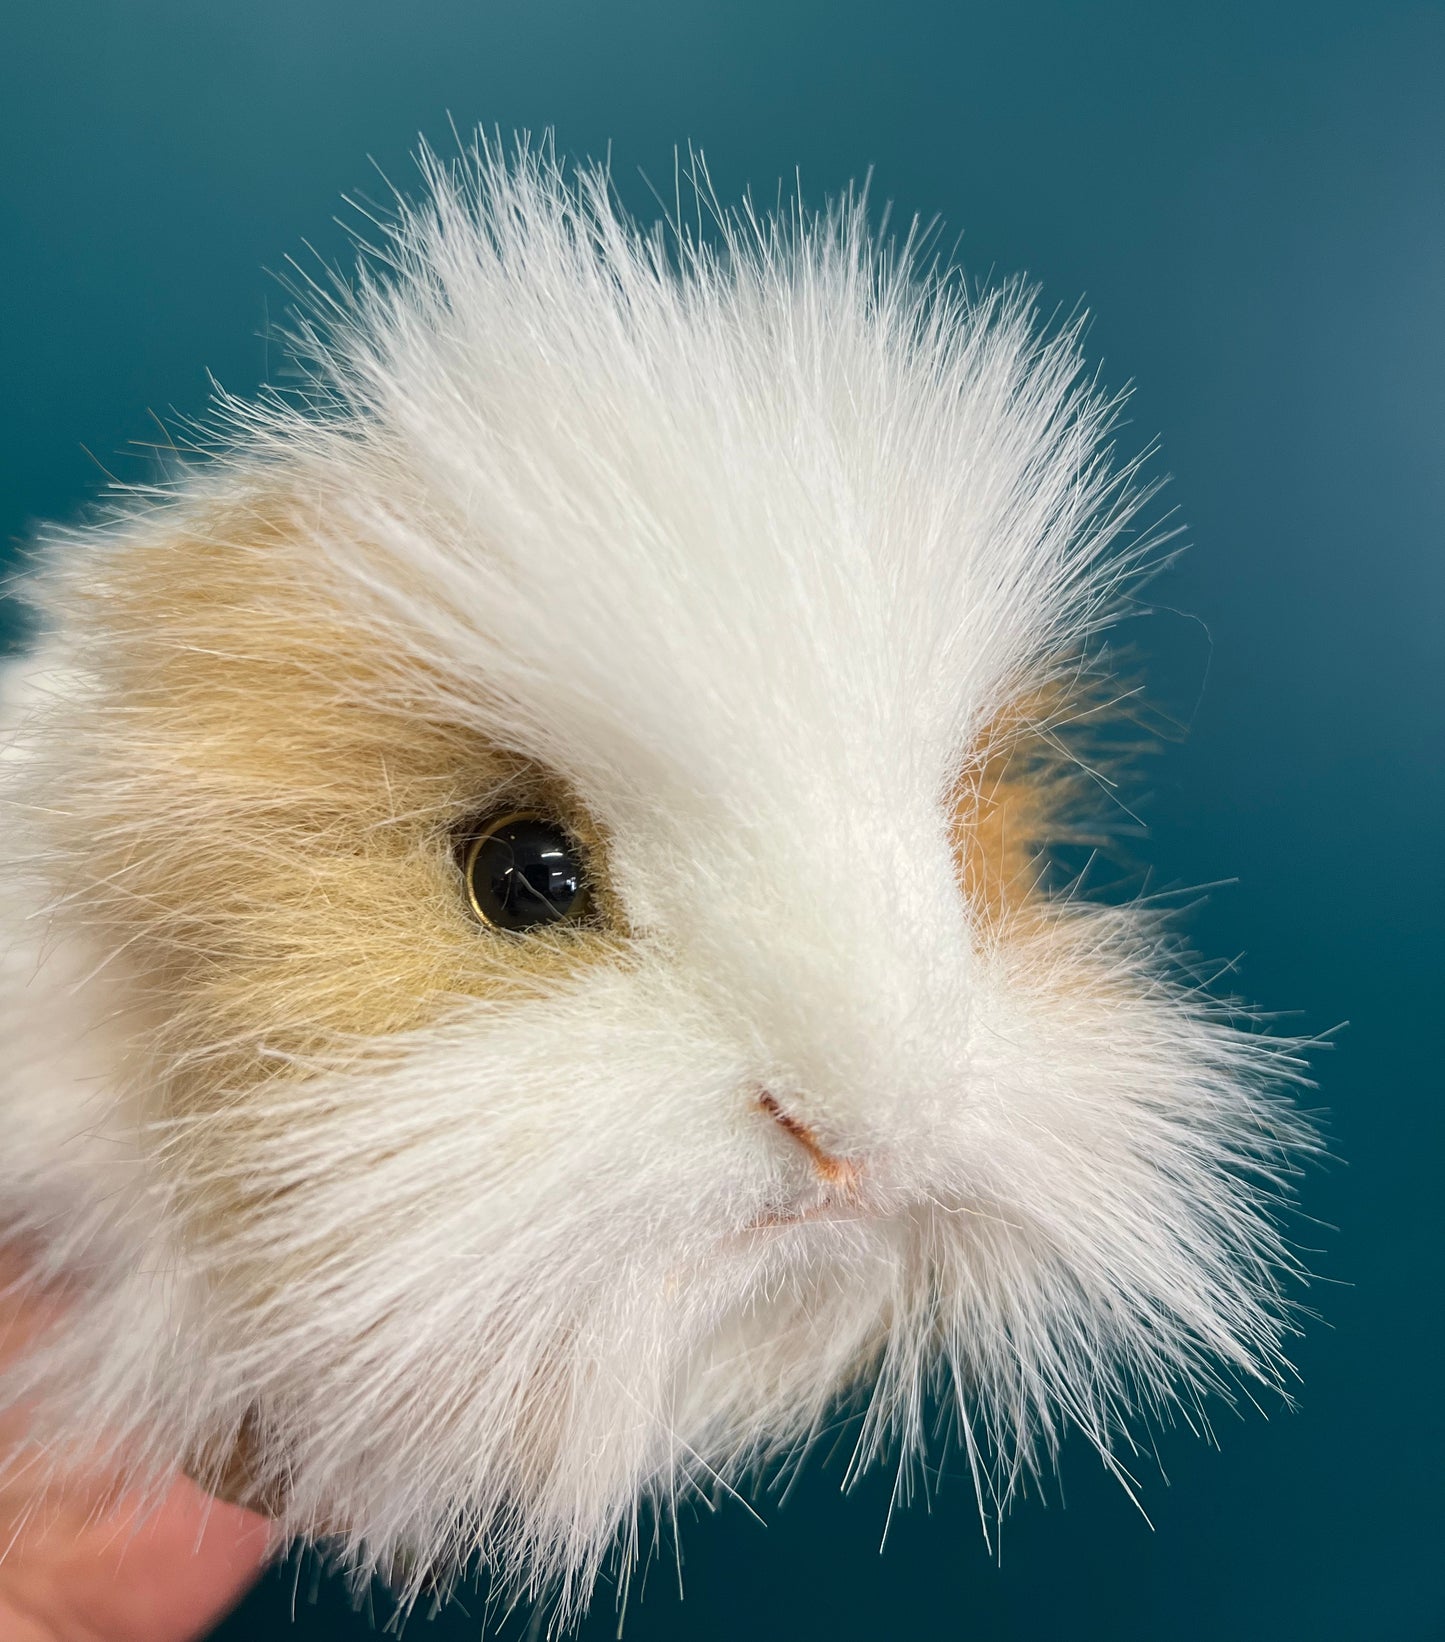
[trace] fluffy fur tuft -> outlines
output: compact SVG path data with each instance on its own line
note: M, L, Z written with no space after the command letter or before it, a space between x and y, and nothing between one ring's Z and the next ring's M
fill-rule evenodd
M1057 727L1087 712L1073 680L1141 556L1118 542L1138 495L1104 451L1112 410L1080 377L1076 332L1045 339L1019 290L983 296L873 237L855 199L819 217L718 212L713 233L642 232L618 211L602 174L482 149L454 169L427 158L424 202L400 208L375 271L316 299L304 393L224 408L226 447L92 531L55 540L28 589L44 633L5 677L0 1217L71 1297L66 1322L11 1374L10 1396L41 1386L52 1442L106 1428L138 1478L178 1465L417 1588L425 1573L481 1549L507 1577L580 1604L616 1535L635 1551L638 1511L803 1446L843 1395L871 1387L858 1455L920 1450L929 1388L954 1398L983 1501L997 1507L1074 1425L1107 1456L1127 1418L1279 1370L1285 1252L1268 1211L1303 1132L1272 1089L1290 1070L1288 1047L1242 1029L1183 974L1155 915L1049 892L1044 852L1081 822ZM589 928L518 938L479 926L463 893L456 841L489 809L520 802L555 812L586 846L603 916Z

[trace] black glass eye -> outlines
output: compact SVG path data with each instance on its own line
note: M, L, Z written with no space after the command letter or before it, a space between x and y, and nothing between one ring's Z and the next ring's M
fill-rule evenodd
M582 851L570 834L553 820L536 812L511 811L489 820L468 847L465 859L466 880L472 908L484 923L508 932L525 932L560 923L578 922L588 914L589 893Z

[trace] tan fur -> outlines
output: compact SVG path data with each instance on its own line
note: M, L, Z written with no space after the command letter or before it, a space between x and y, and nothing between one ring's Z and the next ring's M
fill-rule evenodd
M952 794L952 833L962 889L987 931L997 934L1009 923L1045 914L1051 903L1044 891L1049 846L1063 843L1101 846L1109 840L1099 790L1084 764L1092 730L1115 709L1117 698L1109 679L1075 665L1042 684L1021 685L979 733ZM1106 761L1089 751L1089 768Z
M113 787L120 806L106 834L73 837L76 883L86 921L106 925L150 984L163 990L173 1023L168 1049L223 1059L229 1083L257 1052L304 1055L322 1048L333 1034L387 1035L425 1024L457 997L477 997L544 981L611 944L585 932L520 941L479 926L462 891L455 841L468 821L507 798L559 809L585 834L593 831L546 775L461 727L397 714L385 658L368 655L362 634L291 612L315 607L288 595L281 521L248 521L244 539L229 533L224 519L210 536L130 549L115 583L95 588L111 635L102 689L118 707L86 763L89 778ZM179 1081L189 1095L218 1079L212 1063L205 1078Z

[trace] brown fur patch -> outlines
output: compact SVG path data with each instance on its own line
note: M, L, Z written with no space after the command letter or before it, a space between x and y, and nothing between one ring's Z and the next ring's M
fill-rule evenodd
M1117 708L1119 694L1111 678L1078 665L1059 669L1047 682L1019 687L980 732L955 784L951 806L952 834L962 889L985 929L997 935L1013 921L1039 916L1048 905L1046 881L1050 847L1065 844L1104 847L1110 840L1099 770L1117 763L1119 749L1106 754L1093 733Z
M500 804L530 804L559 814L588 847L598 897L608 906L604 840L549 773L399 698L398 673L339 612L329 614L290 577L285 507L266 513L209 519L206 532L126 545L109 575L81 589L80 630L101 634L93 660L101 689L77 713L73 739L75 779L61 822L70 867L62 889L87 927L124 958L165 1075L165 1110L194 1112L343 1039L384 1037L434 1022L457 1000L550 987L559 975L617 951L605 926L520 938L482 927L468 906L455 845L469 822Z

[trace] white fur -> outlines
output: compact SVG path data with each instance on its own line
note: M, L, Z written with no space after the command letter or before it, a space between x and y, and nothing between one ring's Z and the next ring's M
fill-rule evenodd
M989 1508L1075 1424L1107 1453L1127 1416L1279 1367L1281 1249L1266 1212L1296 1130L1269 1090L1286 1057L1180 980L1152 915L1075 904L1044 926L987 931L961 897L944 808L976 736L1015 688L1098 631L1131 560L1110 547L1133 504L1102 452L1111 411L1079 378L1075 333L1044 342L1020 293L981 297L872 241L859 205L778 222L724 214L712 236L641 235L593 174L571 182L544 156L482 154L454 175L430 162L428 197L388 233L389 274L320 300L307 394L228 410L229 448L112 526L63 541L34 591L53 636L4 686L16 740L0 775L8 879L0 989L0 1211L33 1239L42 1268L82 1274L71 1324L26 1370L49 1386L61 1436L111 1428L147 1469L163 1467L260 1406L269 1466L290 1485L289 1530L337 1532L360 1566L485 1552L510 1576L584 1600L604 1552L640 1507L796 1448L854 1385L873 1385L859 1453L921 1449L925 1389L953 1396ZM62 579L123 573L128 544L195 527L220 502L265 492L278 475L314 505L287 550L322 607L347 610L398 678L397 714L447 714L558 772L603 827L632 936L626 953L536 1000L460 1004L436 1027L336 1054L206 1116L244 1169L292 1189L268 1215L194 1241L181 1234L180 1195L134 1027L113 1000L127 954L89 950L82 893L52 875L46 810L65 801L67 760L43 701L85 702L96 635L68 628ZM819 1198L804 1151L756 1108L761 1086L866 1174L857 1212L758 1232L759 1217ZM253 1257L286 1277L263 1301L230 1292L225 1272Z

